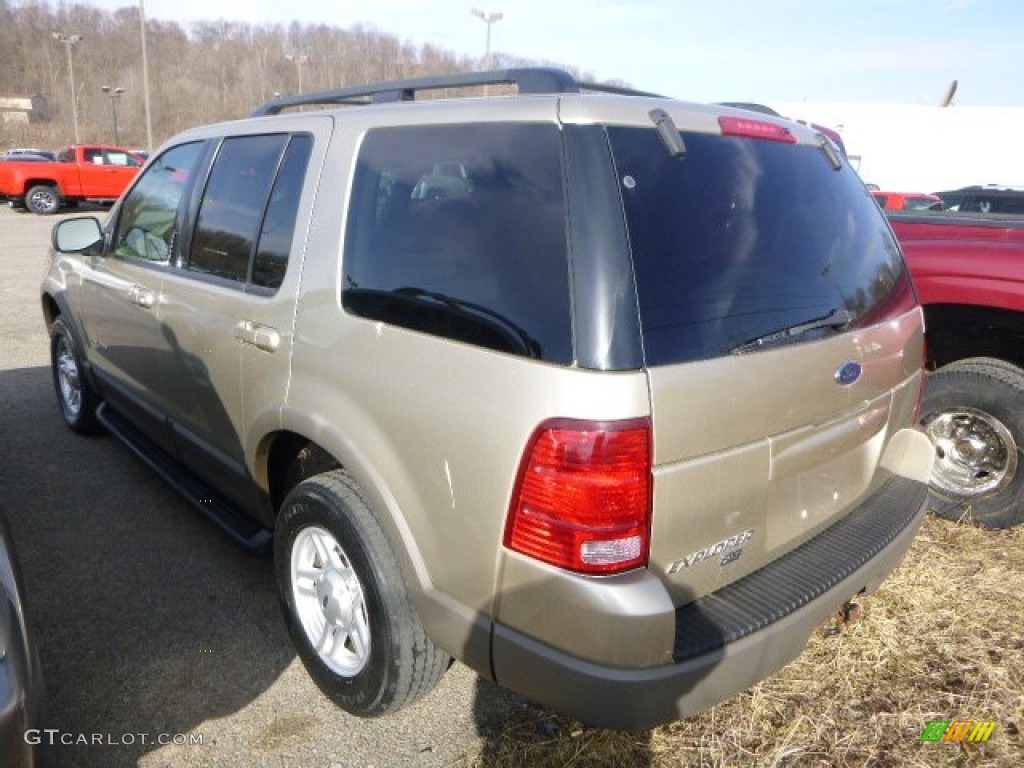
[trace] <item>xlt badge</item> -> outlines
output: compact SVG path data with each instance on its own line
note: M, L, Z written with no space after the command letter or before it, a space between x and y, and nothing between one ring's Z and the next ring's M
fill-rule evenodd
M666 570L666 574L670 575L708 559L716 557L721 554L728 553L721 563L723 565L733 562L740 557L742 546L751 540L754 533L753 529L749 529L692 553L670 564Z

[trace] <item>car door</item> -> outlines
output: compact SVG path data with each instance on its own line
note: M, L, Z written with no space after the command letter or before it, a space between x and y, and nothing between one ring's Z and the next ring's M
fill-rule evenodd
M138 158L128 152L105 149L103 153L103 164L98 167L99 186L100 192L97 197L118 198L138 172L142 164Z
M161 362L171 344L160 323L161 285L174 255L179 224L179 209L201 154L203 143L195 142L169 149L149 167L112 215L103 255L86 258L82 271L82 317L95 371L106 400L155 440L166 443L161 392Z
M227 137L220 143L203 189L194 207L194 221L180 267L165 274L161 296L161 323L170 347L163 364L163 388L179 458L193 472L241 506L252 509L257 500L245 463L245 436L252 425L263 417L274 419L286 396L291 350L291 329L298 278L285 279L297 229L296 222L313 141L310 135L276 133Z
M77 165L80 188L78 194L83 197L96 198L118 198L138 171L139 164L137 159L124 152L107 151L101 147L91 147L83 150L83 162Z

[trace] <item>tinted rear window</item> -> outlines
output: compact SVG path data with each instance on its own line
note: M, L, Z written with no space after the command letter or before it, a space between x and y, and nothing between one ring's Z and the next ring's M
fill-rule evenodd
M560 135L554 124L485 124L380 128L367 133L358 156L344 256L343 305L352 314L491 349L561 363L573 361L566 226Z
M900 286L905 286L903 261L880 210L854 172L845 166L837 172L820 149L762 140L683 133L687 153L673 160L653 129L609 128L609 132L623 194L637 284L646 364L661 365L723 356L746 342L845 309L862 318ZM835 331L823 329L801 337L810 340Z

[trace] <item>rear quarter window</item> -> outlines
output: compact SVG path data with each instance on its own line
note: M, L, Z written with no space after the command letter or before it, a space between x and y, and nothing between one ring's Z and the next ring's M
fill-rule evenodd
M362 143L353 184L344 255L343 305L351 314L503 352L560 363L573 361L565 207L559 130L552 124L483 124L381 128L369 132Z
M857 175L846 164L837 172L820 149L755 139L684 133L685 155L671 158L653 129L615 127L608 129L622 191L636 278L646 364L659 365L700 360L725 355L746 342L844 309L865 318L899 286L908 287L901 255L881 211ZM809 341L831 331L823 330L807 335Z

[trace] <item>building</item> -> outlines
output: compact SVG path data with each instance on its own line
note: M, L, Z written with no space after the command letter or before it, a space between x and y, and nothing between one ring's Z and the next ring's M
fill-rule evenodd
M0 121L6 124L13 123L20 123L25 124L49 121L48 106L46 100L42 95L30 96L0 96Z

